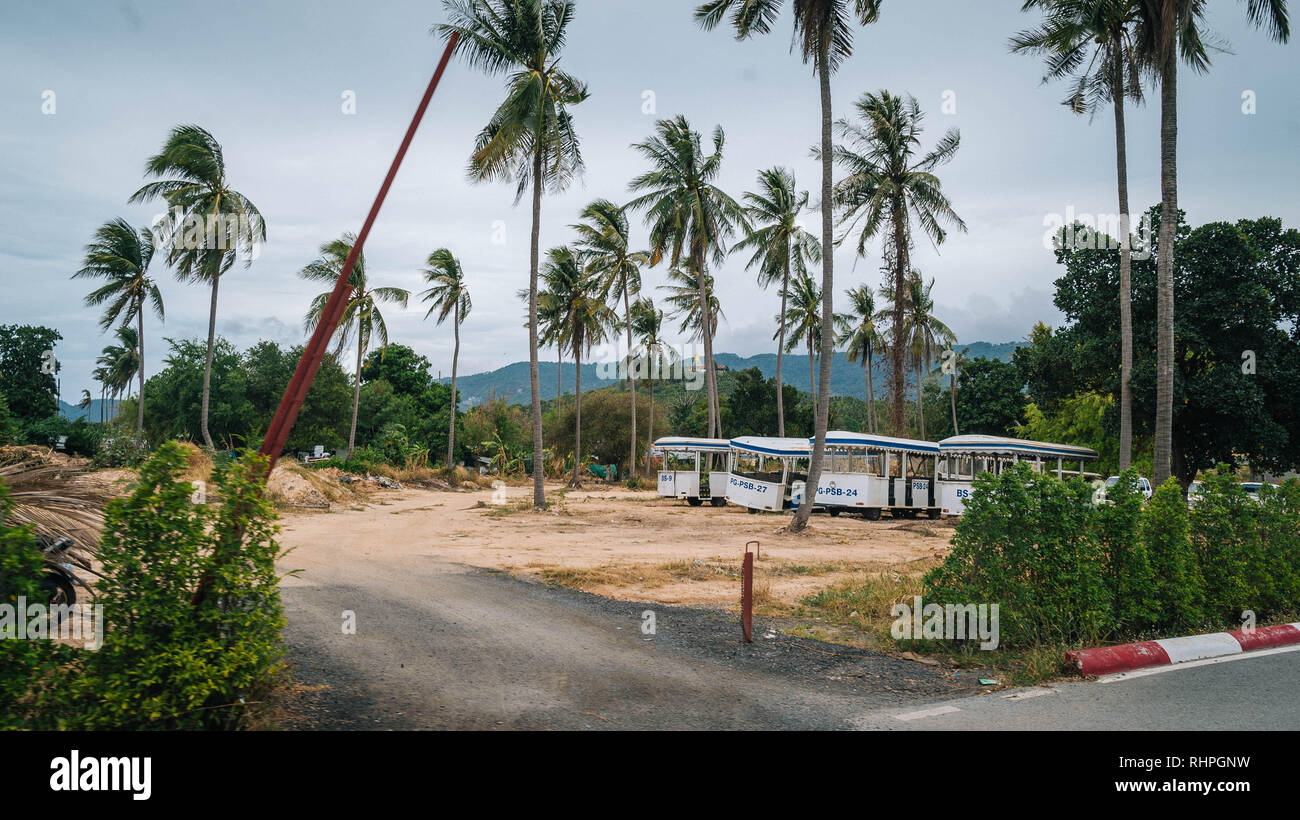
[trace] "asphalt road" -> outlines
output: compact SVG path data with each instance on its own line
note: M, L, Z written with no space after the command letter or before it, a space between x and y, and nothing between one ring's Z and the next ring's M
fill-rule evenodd
M869 730L1300 729L1299 652L1272 654L1119 680L1076 682L981 694L977 672L954 673L902 659L787 636L765 620L757 620L753 645L739 642L737 618L713 611L615 601L417 556L375 562L359 555L355 561L308 564L298 576L285 579L286 638L296 681L305 687L286 714L286 729L865 729ZM646 610L655 613L654 635L641 631ZM355 634L343 631L348 620L355 622Z

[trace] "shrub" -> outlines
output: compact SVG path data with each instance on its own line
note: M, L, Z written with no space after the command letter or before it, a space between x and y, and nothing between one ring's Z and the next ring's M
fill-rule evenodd
M1156 490L1143 512L1140 524L1140 538L1149 556L1154 577L1156 602L1159 610L1158 624L1168 630L1179 632L1192 629L1204 622L1204 584L1189 534L1188 511L1178 480L1171 478Z
M1065 482L1034 472L1023 462L999 475L985 474L978 477L944 564L928 573L924 580L926 603L953 604L999 604L1001 644L1010 647L1074 640L1095 640L1108 631L1112 601L1102 575L1102 552L1095 533L1089 487L1080 480Z
M148 442L133 431L114 427L104 435L93 457L94 466L101 468L133 468L139 466L149 454Z
M278 553L273 512L260 491L265 461L250 453L215 471L211 479L223 501L220 506L190 503L191 484L181 479L188 463L183 449L169 442L142 466L137 487L130 496L109 502L99 555L109 580L101 583L99 599L109 626L101 649L86 656L85 673L75 684L79 728L93 729L188 729L237 727L246 714L245 706L262 695L279 671L282 653L280 633L284 623L274 563Z
M1259 506L1241 487L1236 477L1227 465L1219 465L1217 470L1203 478L1196 505L1189 514L1191 537L1204 583L1207 616L1217 621L1235 621L1244 609L1260 609L1261 605L1256 599L1258 591L1269 585L1264 577L1257 525Z
M1107 503L1098 506L1095 513L1097 532L1105 563L1104 573L1113 604L1113 622L1120 631L1137 631L1150 627L1158 620L1159 610L1155 580L1146 544L1138 535L1143 513L1143 497L1136 487L1137 472L1131 469L1124 472L1115 486L1107 490Z
M1261 507L1258 513L1260 524L1261 558L1264 564L1264 570L1271 582L1271 587L1260 599L1264 612L1269 615L1291 615L1300 612L1300 480L1292 478L1280 487L1265 485L1260 490Z

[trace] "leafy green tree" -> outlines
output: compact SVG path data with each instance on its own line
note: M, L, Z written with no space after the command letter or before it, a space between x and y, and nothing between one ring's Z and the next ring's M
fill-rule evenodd
M779 435L779 418L776 411L776 397L778 386L775 378L764 378L758 367L735 371L732 391L723 401L723 415L724 427L732 438L745 435L762 436ZM779 389L786 393L785 400L792 409L789 421L789 432L796 437L811 437L814 429L814 415L812 409L813 394L809 394L807 402L802 401L800 392L792 385L781 385Z
M542 415L538 367L538 291L541 201L543 190L560 193L584 168L570 109L588 98L587 86L558 65L577 6L570 0L443 0L450 22L435 26L435 31L448 39L454 32L460 36L457 49L472 66L489 75L507 74L506 97L479 135L469 165L470 178L476 181L516 181L516 202L532 187L532 225L529 274L530 381L533 417L533 464L543 464ZM535 508L546 508L542 469L533 470Z
M1205 621L1203 580L1190 539L1187 504L1183 500L1181 488L1174 482L1167 482L1157 488L1143 510L1140 526L1140 536L1148 555L1155 581L1156 597L1160 604L1160 626L1177 634L1181 634L1199 627Z
M852 7L844 0L796 0L792 4L794 16L794 43L798 43L804 64L812 63L819 82L821 121L819 153L822 173L820 202L823 255L821 293L823 298L820 349L829 353L833 350L834 313L833 306L834 281L832 249L835 196L833 169L831 76L852 53L854 21L864 26L878 22L881 0L854 0ZM782 0L710 0L696 9L695 18L706 30L713 28L729 15L738 40L769 32L783 5ZM821 475L829 416L831 369L831 356L821 359L820 382L809 386L818 396L816 403L822 410L816 417L815 441L808 474L809 485L816 487ZM815 494L807 494L790 527L792 531L804 530L811 512Z
M785 348L784 329L790 278L792 273L797 277L808 277L808 264L821 261L821 246L816 237L803 227L800 216L808 206L809 195L807 191L799 192L792 172L784 168L776 167L758 172L759 192L746 192L743 196L746 214L753 228L731 249L736 252L753 252L746 266L747 270L757 268L759 285L765 289L776 283L780 284L781 308L778 318L777 359L776 364L778 436L784 437L785 417L782 384L782 367Z
M355 446L363 358L372 341L377 338L381 351L388 345L387 327L378 303L390 303L405 308L409 299L409 291L391 287L371 287L367 277L364 253L360 253L349 275L350 291L334 335L336 347L335 356L339 356L355 336L357 347L352 419L344 461L349 459ZM345 233L341 238L325 243L320 250L321 256L299 271L299 276L306 280L332 284L338 281L356 239L355 234ZM305 327L310 334L319 323L331 293L327 290L314 298L305 317Z
M650 230L650 263L653 267L666 258L672 269L686 264L686 279L697 284L699 317L714 305L712 281L707 272L707 263L721 264L727 252L727 240L737 229L748 230L746 212L734 199L715 184L721 170L726 135L720 125L712 133L712 152L706 155L700 133L693 130L685 116L680 115L674 119L657 121L654 135L632 146L653 167L630 182L630 191L640 194L625 206L630 211L645 211ZM710 437L718 435L720 406L713 350L713 323L701 322Z
M918 157L924 116L914 97L901 98L883 90L863 95L854 105L860 122L843 119L836 124L844 142L835 147L835 159L845 170L845 176L835 187L835 200L843 212L841 223L849 233L858 232L857 253L865 256L867 242L877 236L884 236L884 258L890 281L886 287L896 294L906 294L914 225L937 246L947 238L946 223L964 232L967 228L944 193L934 170L952 159L961 145L957 129L948 130L932 150ZM906 300L893 300L891 323L891 423L896 434L905 435L906 426L904 363L908 354Z
M432 302L425 316L425 320L437 310L438 314L437 324L441 325L450 315L453 319L454 343L451 382L452 405L449 424L446 463L449 468L455 465L454 449L456 416L457 410L456 387L457 367L460 345L459 328L473 307L462 266L449 249L441 248L433 252L427 259L428 266L423 272L426 282L430 287L421 295L422 301Z
M1024 421L1027 401L1016 365L998 360L979 357L968 361L959 370L956 406L959 428L963 433L1015 437L1017 426Z
M62 365L56 360L47 365L46 351L52 351L55 345L63 337L56 331L46 327L26 325L0 325L0 392L6 401L11 417L21 427L58 414L55 375ZM45 369L52 369L55 373L46 373Z
M146 160L145 175L156 179L137 190L128 201L132 203L147 202L161 198L171 209L159 227L163 243L169 247L168 261L181 281L206 283L210 288L210 301L207 360L201 404L199 429L208 448L214 448L208 422L210 399L211 360L213 356L219 279L232 267L240 253L244 256L246 267L251 266L255 248L266 240L265 222L255 205L241 193L230 186L221 146L210 132L196 125L182 125L173 128L159 153Z
M349 377L333 354L327 354L320 364L286 445L287 452L310 452L314 446L320 445L332 452L339 452L346 444L348 414L351 408L352 390ZM249 438L264 431L268 427L303 352L301 345L286 349L273 342L263 340L244 351L242 360L245 377L245 395L251 406L252 426L245 435Z
M160 289L147 271L154 253L156 237L148 227L137 231L121 218L106 223L98 229L91 244L87 246L83 266L72 278L107 279L106 283L92 291L84 300L88 306L106 305L100 324L101 330L107 330L119 321L129 323L134 319L137 323L136 330L137 346L135 357L140 366L135 368L141 395L144 388L144 331L143 318L147 301L160 321L164 318L164 307ZM137 402L136 432L142 432L144 403ZM88 408L90 399L87 392L85 399Z
M206 346L202 341L165 339L170 347L163 368L146 381L144 399L146 403L146 434L154 441L178 438L192 440L200 440L201 432L199 423L204 381L208 382L213 400L209 407L209 430L225 446L237 446L250 443L248 438L256 423L257 415L246 394L247 375L239 352L231 343L220 337L215 337L211 359L207 354Z
M361 370L362 382L366 383L383 379L388 382L396 393L416 397L422 396L434 382L431 373L431 364L425 356L418 354L410 347L399 343L390 343L384 349L382 354L378 351L371 351L364 360Z
M0 444L10 444L16 442L20 435L20 429L9 410L7 402L3 392L0 392Z

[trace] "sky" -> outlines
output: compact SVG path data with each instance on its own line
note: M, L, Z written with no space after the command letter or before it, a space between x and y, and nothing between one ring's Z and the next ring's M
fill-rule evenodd
M141 227L163 212L161 204L126 204L144 180L143 166L176 124L199 123L221 141L230 180L266 217L268 240L251 267L233 269L220 284L217 332L242 349L264 338L287 345L304 342L303 313L321 286L296 277L324 243L360 227L442 49L429 27L444 19L441 3L424 0L228 0L219 4L189 0L4 0L0 25L0 324L41 324L60 330L61 396L75 404L83 388L99 395L90 372L110 336L100 333L97 310L81 304L91 283L72 278L97 227L119 216ZM936 313L963 342L1022 340L1036 321L1061 322L1051 297L1058 266L1043 239L1052 218L1116 212L1114 121L1108 109L1091 121L1061 107L1062 85L1042 85L1038 59L1007 53L1007 37L1037 22L1014 1L891 0L874 26L855 29L855 52L832 78L833 105L838 118L866 91L914 95L926 115L922 149L958 128L962 148L939 172L945 192L969 228L936 248L919 239L912 261L935 286ZM579 0L562 65L589 85L590 98L573 109L587 170L578 184L542 202L542 250L568 242L580 210L593 199L628 200L627 182L647 167L630 146L652 134L656 119L684 114L705 135L721 124L727 137L719 186L736 198L755 187L758 170L779 165L794 170L800 189L820 190L820 167L810 153L820 129L817 79L790 47L790 11L767 36L737 43L727 30L701 31L691 17L696 0ZM435 374L450 375L452 329L424 319L422 267L434 248L449 247L463 263L475 307L462 328L460 373L474 373L528 358L524 305L514 294L527 286L530 218L528 198L516 208L512 184L471 184L464 173L474 139L502 98L503 81L452 62L364 249L373 285L407 288L416 296L407 309L385 307L391 338L430 358ZM1278 45L1246 24L1243 4L1216 0L1208 24L1229 46L1206 75L1179 73L1179 203L1191 224L1268 215L1300 224L1300 167L1294 148L1300 125L1300 53L1296 44ZM779 295L759 289L739 254L714 271L725 316L714 349L745 355L771 351ZM151 269L163 289L167 319L146 318L146 374L162 368L168 339L206 337L209 292L176 280L160 255ZM1154 97L1127 113L1131 208L1137 214L1159 200L1159 105ZM854 285L881 283L879 243L858 258L852 239L835 251L835 298ZM645 272L645 294L661 298L666 269ZM646 227L634 217L634 245L645 245ZM805 226L820 236L820 215L810 211Z

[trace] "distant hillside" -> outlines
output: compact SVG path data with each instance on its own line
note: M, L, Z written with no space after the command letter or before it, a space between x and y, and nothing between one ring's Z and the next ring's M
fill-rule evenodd
M102 402L98 399L93 399L89 409L84 409L60 400L60 415L70 420L85 418L93 422L100 421L101 406L107 417L111 419L117 408L121 404L120 400L107 400Z
M514 363L490 372L458 376L457 386L465 405L479 404L494 396L515 404L526 404L530 402L529 364L525 361ZM847 362L842 353L836 353L832 366L831 394L863 397L865 390L864 372L860 364ZM736 370L757 366L766 377L775 377L776 357L775 352L747 357L729 353L718 353L715 357L719 365ZM787 354L783 362L784 382L805 392L810 388L808 360L807 355ZM968 358L992 358L1009 360L1018 342L993 343L976 342L955 347ZM541 361L539 365L539 385L543 400L556 398L558 366L555 361ZM613 385L617 380L603 380L597 377L597 365L584 363L582 371L583 392ZM873 383L877 395L883 395L887 363L877 358L873 370ZM562 388L565 393L573 393L575 369L571 361L562 364ZM451 378L443 378L442 382L449 383Z

